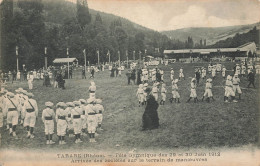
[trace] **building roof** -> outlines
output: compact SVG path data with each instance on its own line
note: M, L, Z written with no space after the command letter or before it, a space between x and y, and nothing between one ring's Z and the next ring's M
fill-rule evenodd
M75 62L79 61L75 58L57 58L52 62L55 63L67 63Z
M217 52L235 52L239 51L242 52L246 52L252 50L250 51L255 52L256 50L256 46L254 42L250 42L236 48L218 48L202 49L190 49L174 50L164 50L164 54L177 54L194 53L207 54Z

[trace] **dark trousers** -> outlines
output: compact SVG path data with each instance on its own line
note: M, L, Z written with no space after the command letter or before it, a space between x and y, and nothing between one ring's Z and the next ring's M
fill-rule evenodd
M255 89L254 81L249 81L249 83L247 87L248 87L252 84Z

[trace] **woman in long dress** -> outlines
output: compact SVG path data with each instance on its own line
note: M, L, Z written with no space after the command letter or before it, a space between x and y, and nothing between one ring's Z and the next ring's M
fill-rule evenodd
M147 103L144 114L143 115L142 119L143 127L142 125L142 130L148 130L155 129L159 127L159 119L157 110L159 105L157 101L155 100L154 96L150 93L151 91L151 89L149 88L146 89L147 94L150 94L147 97Z

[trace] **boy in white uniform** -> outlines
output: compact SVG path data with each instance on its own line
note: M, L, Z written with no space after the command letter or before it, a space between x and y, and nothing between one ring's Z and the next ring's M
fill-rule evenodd
M65 110L67 106L64 102L60 102L57 104L56 115L56 119L55 117L57 124L57 135L59 139L59 144L61 145L66 144L65 139L67 125L67 121L68 115L66 110Z
M177 85L178 79L176 79L172 81L172 95L173 95L171 99L170 100L171 104L173 102L173 98L176 104L176 98L179 104L180 103L179 98L180 100L180 96L178 90L178 86Z
M96 99L96 105L94 106L96 111L97 126L97 129L95 130L100 129L98 130L103 130L101 127L103 119L103 115L104 109L103 105L101 105L102 101L101 99Z
M236 69L235 74L236 74L240 75L241 74L240 69L241 69L239 65L240 64L236 64Z
M216 66L213 66L212 69L212 78L215 79L216 75Z
M4 107L3 112L5 118L7 115L7 123L9 127L9 134L15 137L16 137L16 127L18 123L18 119L19 115L17 108L18 104L18 101L14 100L14 94L10 92L8 92L6 97L3 102L4 103Z
M172 67L171 69L170 76L172 82L174 79L174 71Z
M156 102L157 100L158 102L158 87L156 87L160 84L156 82L153 84L152 90L152 94L154 97Z
M91 83L91 86L89 88L89 98L95 98L96 86L94 81L89 82Z
M166 100L166 95L167 91L166 88L166 84L163 83L161 89L161 94L162 98L160 102L161 105L165 105L164 104Z
M148 86L148 83L145 83L143 88L144 92L144 103L146 106L147 102L147 94L146 90Z
M212 80L213 79L209 78L206 80L205 91L205 92L203 96L202 101L204 100L204 97L206 97L206 101L209 102L210 102L210 98L212 98L212 100L214 100L212 92L212 82L211 84Z
M52 144L56 143L52 141L52 137L54 132L54 123L55 113L53 109L53 103L51 102L45 102L45 104L46 108L43 110L42 115L42 120L44 124L45 128L45 134L47 142L46 141L47 146L48 144Z
M83 111L82 114L81 118L82 116L82 130L81 131L82 135L86 135L87 123L87 119L86 112L85 108L87 103L86 100L82 99L79 100L81 104L80 107L80 109L81 107Z
M69 137L73 137L73 119L71 115L72 109L76 106L72 103L74 102L68 102L66 103L67 107L65 110L67 113L68 118L67 119L67 124L68 124L67 128L67 132L69 135Z
M184 78L185 81L184 73L183 72L183 68L181 67L179 74L179 80L181 80L181 78Z
M94 107L95 107L95 99L93 98L89 98L87 101L88 104L86 108L86 112L88 117L87 116L88 131L90 139L90 142L96 142L95 138L95 134L97 125L96 113L97 113Z
M222 75L223 79L225 79L226 71L225 65L224 67L223 65L222 71Z
M36 120L36 119L38 116L38 106L36 100L32 99L33 96L35 96L31 93L27 93L28 99L29 100L25 100L24 103L23 109L25 113L24 122L24 127L26 127L27 131L27 138L34 138L33 131L35 126Z
M186 101L189 102L193 97L194 99L194 103L198 102L196 91L196 79L194 78L192 78L191 83L191 92L190 90L191 94L190 92L190 98Z
M33 89L33 83L34 77L31 71L28 75L27 81L28 79L28 85L30 90Z
M232 78L229 74L227 77L227 79L225 85L225 91L224 100L225 102L229 102L228 99L230 97L232 98L230 99L234 102L238 102L235 100L235 94L233 90L233 87Z
M144 95L143 84L139 84L139 87L137 91L136 96L138 97L139 107L142 105L140 104L144 105Z
M162 82L164 79L164 71L162 70L160 70L161 80Z
M246 66L244 65L242 65L241 72L241 76L244 77L246 72Z
M71 115L73 119L73 124L75 139L75 143L79 143L82 142L80 138L81 133L82 121L81 116L83 113L82 107L81 109L80 106L80 102L78 101L74 101L73 104L75 105L74 109L71 110Z
M233 90L236 95L236 92L238 92L239 96L239 101L241 99L241 95L242 93L241 89L239 85L240 83L240 79L238 78L238 74L235 74L232 80L233 86Z
M203 66L202 68L202 79L205 79L206 77L206 70Z

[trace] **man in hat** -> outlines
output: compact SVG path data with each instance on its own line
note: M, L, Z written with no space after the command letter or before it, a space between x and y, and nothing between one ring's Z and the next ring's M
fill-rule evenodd
M54 105L53 103L48 101L49 102L45 102L45 104L46 108L43 110L42 115L42 120L44 124L45 128L45 132L46 140L47 140L46 142L47 146L48 144L52 144L56 143L52 141L52 137L54 132L54 123L55 113L53 109L53 105Z
M205 97L207 97L206 100L208 102L210 102L210 98L212 98L212 100L214 100L212 92L212 82L211 84L212 80L213 79L209 78L206 80L205 91L205 92L203 96L202 101L203 101Z
M250 71L247 77L248 77L248 79L249 83L247 87L248 89L251 84L252 84L255 89L254 81L255 83L255 75L253 71L254 70L250 70Z
M194 99L194 103L198 102L196 91L196 79L194 78L192 78L191 83L190 98L186 101L188 102L193 98Z
M74 101L73 104L75 105L74 109L71 110L71 115L73 119L73 124L75 139L75 143L79 143L82 142L80 138L81 134L82 122L82 118L81 116L83 115L83 111L81 107L80 109L80 102L78 101Z
M94 98L89 98L87 101L88 105L85 108L86 112L88 117L87 116L88 131L90 139L90 142L96 142L95 138L95 134L97 125L96 113L97 113L95 110L95 106L96 102Z
M181 67L179 71L179 80L181 80L181 78L184 78L185 81L185 79L183 71L183 67Z
M201 78L200 73L198 67L195 71L195 75L197 86L199 84L200 76Z
M89 97L91 98L95 98L96 86L95 82L93 81L91 81L90 84L91 84L89 88Z
M31 97L35 96L31 93L27 93L28 99L24 101L24 104L23 109L25 113L24 122L24 127L26 127L27 131L27 138L34 138L34 137L33 133L36 121L36 119L38 116L38 108L36 100Z
M73 122L71 114L72 110L75 106L73 103L74 102L68 102L66 103L67 107L65 110L66 111L68 116L67 119L67 124L68 124L67 128L67 132L69 135L69 137L73 137Z
M65 139L67 125L67 121L68 115L66 110L65 110L67 106L64 102L59 102L58 104L57 102L56 108L57 106L56 113L56 119L55 117L57 124L57 135L59 139L59 144L61 145L66 144Z
M240 79L238 78L238 74L236 73L233 78L232 80L233 86L233 90L236 95L236 92L238 92L239 96L239 101L241 99L241 95L242 93L241 89L239 85L240 83Z
M3 110L4 116L7 116L7 123L9 127L9 134L15 137L16 137L16 127L18 123L18 120L19 114L17 109L18 103L19 102L14 99L14 94L10 92L9 93L8 91L7 96L4 101L5 105L4 103L4 112Z
M166 100L166 96L167 90L166 89L166 85L167 84L163 83L161 89L161 94L162 98L160 102L161 105L165 105L164 104Z
M142 105L140 104L144 105L144 95L143 84L139 84L139 87L136 93L137 98L138 96L139 107Z
M178 83L178 79L176 79L172 81L172 95L173 95L171 99L170 100L171 104L173 102L173 98L176 104L176 98L179 104L180 103L179 98L180 100L180 95L179 95L177 83Z

